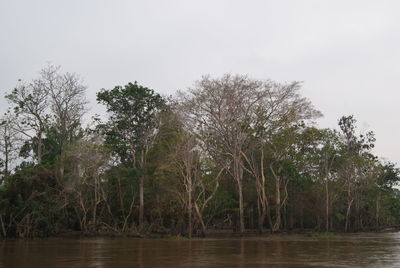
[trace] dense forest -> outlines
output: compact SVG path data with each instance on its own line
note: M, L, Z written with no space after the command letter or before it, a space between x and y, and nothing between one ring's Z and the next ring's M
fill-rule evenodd
M148 234L152 233L191 236L205 235L212 231L229 230L241 233L248 231L273 232L303 230L351 232L375 230L400 223L399 169L393 163L382 160L372 153L375 141L373 132L359 133L356 118L350 115L339 118L337 129L320 129L314 121L323 115L300 93L301 83L280 83L270 80L256 80L247 76L227 74L219 78L204 76L190 88L171 97L164 97L152 90L135 82L109 89L101 89L97 94L97 102L106 108L106 116L95 116L89 121L85 85L78 74L62 72L59 67L49 65L42 70L35 80L20 83L6 94L9 107L0 122L0 237L44 237L71 231L92 233Z

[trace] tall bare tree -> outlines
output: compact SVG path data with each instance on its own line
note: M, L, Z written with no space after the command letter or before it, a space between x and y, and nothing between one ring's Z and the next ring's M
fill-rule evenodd
M10 94L6 95L6 97L13 106L16 117L16 129L26 137L34 146L34 155L37 165L41 163L43 155L43 136L46 129L49 117L48 100L48 90L43 86L43 82L41 78L33 80L31 83L18 85Z
M244 168L244 161L243 157L249 145L250 140L257 134L266 139L266 133L279 122L286 122L290 118L291 122L305 118L309 118L318 114L307 99L301 97L298 93L300 87L299 83L279 84L268 80L264 81L252 79L245 76L227 74L218 79L213 79L207 76L198 82L194 88L190 89L188 94L182 94L183 102L188 120L199 137L208 148L209 153L216 159L224 161L231 159L230 173L236 183L239 205L239 232L244 232L243 174Z
M65 157L65 153L68 143L73 140L79 130L83 116L86 111L86 104L88 103L85 97L86 86L83 85L83 81L77 74L71 73L61 73L59 66L48 65L48 67L43 69L40 74L41 74L40 82L42 86L49 95L49 102L53 119L53 124L58 134L59 144L62 162ZM64 171L63 166L62 165L60 171L62 178Z
M259 98L260 88L263 83L240 76L236 76L226 75L220 79L212 79L209 77L205 77L196 84L195 88L189 90L189 94L181 96L184 98L183 103L188 121L193 127L199 137L207 147L209 153L216 159L220 160L226 158L232 159L230 170L229 169L236 184L239 203L240 232L244 232L243 175L243 165L241 152L244 150L249 134L247 130L247 125L251 124L253 107Z
M82 80L78 75L71 73L61 73L59 66L49 65L40 71L39 77L28 84L23 84L15 88L11 93L6 96L9 101L13 104L18 120L18 130L26 136L33 145L36 162L40 164L44 155L43 141L45 133L50 127L56 128L58 141L62 157L64 156L66 146L79 128L83 115L86 111L85 106L87 102L85 98L85 92L86 88L83 84Z
M10 174L12 168L12 164L18 157L18 152L20 148L20 143L21 141L19 133L16 128L16 119L11 113L7 113L2 117L0 119L0 163L2 166L2 173L1 171L2 176L0 179L0 186L2 182L2 179L6 179Z

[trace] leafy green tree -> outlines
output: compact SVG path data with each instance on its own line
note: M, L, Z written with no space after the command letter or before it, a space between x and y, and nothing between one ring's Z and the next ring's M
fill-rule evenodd
M364 171L368 170L368 165L374 160L374 156L369 152L374 146L375 138L373 132L369 132L364 135L363 134L357 135L356 130L356 119L352 116L343 116L339 121L340 133L343 144L342 152L343 164L340 169L341 175L344 181L344 185L347 195L345 230L347 232L350 228L350 214L354 201L357 201L358 188L366 177L366 173Z
M304 133L305 135L299 141L303 143L311 138L311 143L309 143L307 157L301 157L311 169L311 172L314 178L317 191L322 194L317 199L325 199L324 201L325 207L320 211L325 211L325 215L320 217L325 217L325 230L328 232L330 228L331 207L336 195L332 190L331 186L337 178L337 169L340 158L340 151L343 145L337 132L330 129L324 129L310 128Z
M143 226L144 208L144 188L146 156L149 150L152 145L157 132L157 116L165 104L165 100L151 89L139 85L136 83L128 83L125 87L117 86L110 90L102 89L97 95L97 101L102 104L106 105L107 111L109 114L109 118L107 122L99 126L105 135L105 143L124 165L129 166L136 169L140 169L141 173L139 177L139 226Z

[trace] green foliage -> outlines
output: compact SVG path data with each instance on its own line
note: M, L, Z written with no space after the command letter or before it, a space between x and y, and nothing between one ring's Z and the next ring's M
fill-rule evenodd
M190 222L194 234L200 234L206 229L237 229L239 222L239 209L238 184L232 181L233 165L231 143L244 135L248 135L236 152L243 169L243 205L246 228L256 228L258 221L263 223L260 229L272 228L277 219L281 220L277 230L302 229L313 229L312 237L331 237L334 231L343 231L346 221L351 231L378 229L382 226L398 225L400 221L400 193L397 188L400 180L400 171L394 163L380 161L372 154L375 138L372 132L358 135L355 117L346 115L339 120L339 131L319 128L305 120L313 117L300 108L311 105L294 91L292 97L279 104L279 114L266 102L256 107L253 114L238 121L228 113L210 113L211 119L218 121L222 115L227 121L210 129L205 120L194 127L180 113L181 99L168 103L157 93L134 82L108 90L103 89L97 95L97 101L106 106L109 117L106 122L91 127L97 131L82 131L80 121L73 121L67 138L54 119L55 115L47 113L36 119L29 113L28 106L39 102L43 92L23 87L14 90L8 96L23 126L34 127L37 119L44 119L43 124L34 131L18 145L19 158L14 164L15 168L0 180L0 236L15 237L30 237L54 235L66 231L135 233L140 232L169 233L180 239L187 234ZM140 181L143 177L146 228L138 229ZM261 94L274 84L253 82L249 86L265 85L254 92ZM203 86L210 86L209 94L214 95L213 88L219 80L206 79ZM37 161L39 143L43 146L40 165ZM227 91L232 98L238 93L234 87ZM286 87L281 86L278 96L285 97ZM197 107L207 108L209 103L204 99ZM254 95L245 90L241 93L252 99ZM216 101L211 109L216 109L221 103ZM226 147L223 153L219 152L221 143ZM0 165L4 165L4 156L0 155ZM265 94L262 98L269 98L272 94ZM263 204L265 214L261 222ZM220 95L221 100L226 101L226 96ZM279 195L281 204L276 201ZM299 88L295 82L292 87Z
M344 215L340 213L336 213L335 215L336 219L340 222L343 222L345 219L345 215Z
M6 216L4 218L14 224L7 226L7 236L21 236L25 237L40 236L47 236L58 232L58 224L66 215L59 209L63 201L59 194L61 190L54 180L50 170L39 168L27 168L19 171L14 174L0 193L0 209Z
M383 164L380 176L377 179L377 184L382 188L387 189L391 189L394 187L399 185L400 179L400 169L395 167L395 164L393 163L388 162Z
M99 129L105 134L105 143L110 149L114 153L120 157L121 161L126 162L132 162L137 152L141 151L146 144L146 139L156 124L155 119L156 114L161 110L165 102L161 96L150 89L139 85L136 83L128 83L125 87L117 86L110 90L102 89L97 95L97 101L102 104L106 105L107 111L110 116L107 123L99 125Z

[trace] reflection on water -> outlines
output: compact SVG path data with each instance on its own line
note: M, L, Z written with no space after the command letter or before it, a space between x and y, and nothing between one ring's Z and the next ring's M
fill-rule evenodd
M307 266L322 267L400 267L400 233L381 233L374 234L339 235L327 238L310 238L296 235L237 238L193 239L147 239L125 238L100 238L78 239L56 238L24 240L0 240L0 267L29 267L33 268L58 267L206 267L214 266L225 267L263 267L267 266L280 267L303 267Z

